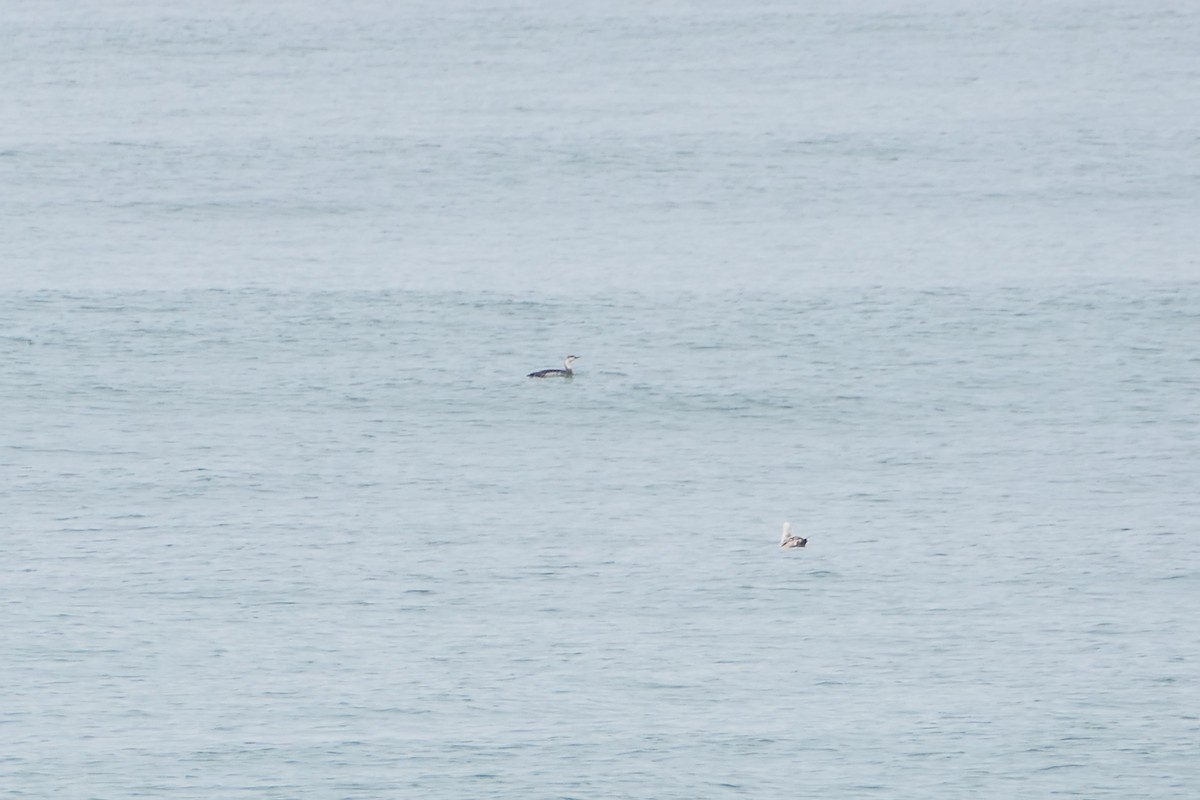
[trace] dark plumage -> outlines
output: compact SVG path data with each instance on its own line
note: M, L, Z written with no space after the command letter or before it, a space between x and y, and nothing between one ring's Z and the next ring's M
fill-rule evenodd
M534 378L561 377L569 378L573 376L572 363L581 357L573 355L568 355L564 360L564 365L563 369L546 369L529 373L527 377Z

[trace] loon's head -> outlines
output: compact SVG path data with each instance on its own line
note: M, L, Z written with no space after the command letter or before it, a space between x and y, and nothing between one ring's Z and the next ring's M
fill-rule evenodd
M579 359L581 357L574 355L568 355L564 360L565 366L569 369L573 362Z

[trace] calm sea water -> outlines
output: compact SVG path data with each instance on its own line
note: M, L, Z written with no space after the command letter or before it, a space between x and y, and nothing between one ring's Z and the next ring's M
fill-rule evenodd
M1194 611L1200 595L1200 278L1197 267L1196 11L1173 3L1043 4L987 12L950 3L556 5L547 3L168 5L135 2L55 8L5 2L0 68L0 356L0 630L0 798L718 797L935 798L1037 796L1193 798L1200 785L1200 627ZM570 352L581 355L573 381L525 379ZM783 519L811 538L803 552L776 547Z

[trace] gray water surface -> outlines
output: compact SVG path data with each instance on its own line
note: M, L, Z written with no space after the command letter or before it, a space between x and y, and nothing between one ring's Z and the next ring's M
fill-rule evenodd
M836 292L814 295L788 320L777 297L532 301L478 294L200 292L12 295L2 310L30 340L6 340L6 520L4 685L9 784L20 795L213 797L714 795L957 796L964 791L1183 796L1195 778L1196 542L1197 358L1180 343L1200 315L1200 291L1130 285L1068 293ZM536 343L577 336L591 344L570 382L524 379ZM789 517L812 541L805 551L779 551L776 530Z
M1196 11L1179 3L1024 3L998 10L954 3L429 3L81 3L57 7L0 1L0 510L0 796L15 798L751 798L1196 797L1198 756L1200 344ZM570 352L583 356L571 381L525 379ZM776 547L785 518L811 543L799 552Z

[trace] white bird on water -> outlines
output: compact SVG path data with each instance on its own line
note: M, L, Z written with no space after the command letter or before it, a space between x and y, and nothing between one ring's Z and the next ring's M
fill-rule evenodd
M791 532L791 523L785 521L782 526L780 545L781 548L802 548L806 546L808 539L793 535Z
M546 369L529 373L527 377L534 378L561 377L568 378L573 377L572 363L581 357L574 355L569 355L565 357L563 364L563 369Z

